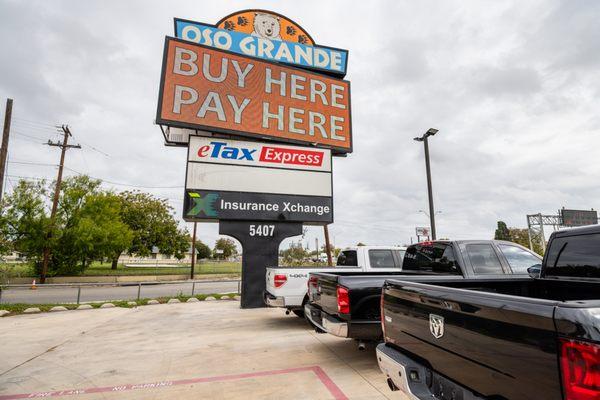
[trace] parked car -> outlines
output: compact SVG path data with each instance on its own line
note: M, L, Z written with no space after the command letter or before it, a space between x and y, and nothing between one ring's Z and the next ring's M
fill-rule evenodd
M265 303L270 306L286 308L288 313L292 312L303 318L303 307L307 300L307 285L309 273L323 271L340 271L355 272L400 270L406 248L393 246L358 246L344 249L337 258L336 267L277 267L267 268L266 279Z
M412 399L493 399L600 400L600 225L556 232L552 234L541 268L529 268L535 279L500 280L444 279L433 282L422 280L388 280L384 285L382 299L382 321L385 342L377 347L378 362L392 390L401 390Z
M517 279L528 278L527 267L541 264L541 257L521 246L510 242L487 240L472 241L436 241L419 243L408 247L403 262L402 270L384 274L379 272L364 273L348 272L332 272L310 273L309 303L305 307L305 314L318 331L324 331L337 336L352 338L360 340L381 340L382 334L380 319L380 298L383 285L386 280L395 278L412 281L429 282L470 279ZM359 342L359 348L363 350L364 344Z

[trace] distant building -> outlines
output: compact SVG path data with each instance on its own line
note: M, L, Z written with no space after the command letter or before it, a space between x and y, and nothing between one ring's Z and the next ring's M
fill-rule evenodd
M146 257L142 257L135 255L130 255L123 252L117 261L122 264L140 264L163 265L169 265L190 264L191 262L192 248L190 244L187 252L182 259L178 259L173 255L168 255L160 253L158 247L154 246L150 255ZM195 254L198 254L197 249Z
M1 256L0 255L0 259L2 262L11 263L18 263L25 262L27 261L26 257L22 254L17 252L11 252L11 253Z

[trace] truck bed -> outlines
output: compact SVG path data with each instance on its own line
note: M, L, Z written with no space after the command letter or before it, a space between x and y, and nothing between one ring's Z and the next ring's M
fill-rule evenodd
M448 275L437 274L433 273L426 278L423 273L418 271L397 271L388 273L374 272L366 272L362 273L350 272L328 272L312 273L311 276L317 278L320 286L320 293L313 297L313 303L331 315L336 315L345 320L347 316L338 313L336 289L340 285L350 290L350 307L352 311L353 317L358 318L372 319L374 313L374 319L379 320L379 310L381 289L385 281L393 278L410 280L414 279L435 281L437 280L448 279ZM462 277L456 278L462 280Z
M462 383L481 396L502 399L562 399L558 362L558 336L600 341L600 333L597 328L597 320L600 315L600 295L597 282L567 281L546 279L486 280L459 280L446 279L430 284L419 281L388 280L384 286L384 323L386 343L425 365L436 373ZM443 335L435 338L430 320L431 316L443 319Z

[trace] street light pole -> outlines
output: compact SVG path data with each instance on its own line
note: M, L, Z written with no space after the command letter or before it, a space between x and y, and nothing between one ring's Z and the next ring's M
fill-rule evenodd
M414 138L415 141L419 141L424 143L426 170L428 189L429 209L429 213L431 228L432 240L436 240L435 212L434 209L432 189L432 184L430 162L428 141L428 137L436 134L439 130L431 128L421 137Z

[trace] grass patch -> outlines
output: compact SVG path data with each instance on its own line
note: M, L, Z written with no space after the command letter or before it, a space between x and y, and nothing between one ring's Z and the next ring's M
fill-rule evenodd
M119 264L116 270L111 269L111 264L105 263L93 263L81 276L108 276L147 275L178 275L183 274L188 275L191 271L191 265L184 265L177 267L129 267ZM197 263L195 267L195 275L216 274L228 274L237 275L241 274L241 263L237 262L220 262L209 261Z
M13 315L22 314L26 308L38 307L42 312L49 312L52 307L58 306L62 306L70 310L74 310L80 305L72 303L40 304L30 304L17 303L13 304L0 304L0 310L7 310ZM144 298L137 301L135 305L127 303L133 302L135 301L109 301L117 307L126 308L130 308L147 305L150 298ZM207 297L212 296L218 299L231 299L238 295L237 293L230 293L226 294L204 294L193 296L202 302ZM154 298L162 304L167 303L169 299L176 298L185 303L191 296L179 295L175 297L164 297ZM100 308L101 305L108 302L94 302L92 303L81 303L90 305L94 308Z
M191 265L183 265L176 267L128 267L120 263L116 270L111 269L111 264L107 263L93 262L83 273L75 276L126 276L139 275L143 276L152 275L189 275L191 271ZM236 277L241 274L241 262L225 262L207 261L197 263L195 267L195 275L210 275L217 274L230 275ZM10 279L18 277L35 277L34 271L29 264L0 264L0 282L5 282Z

